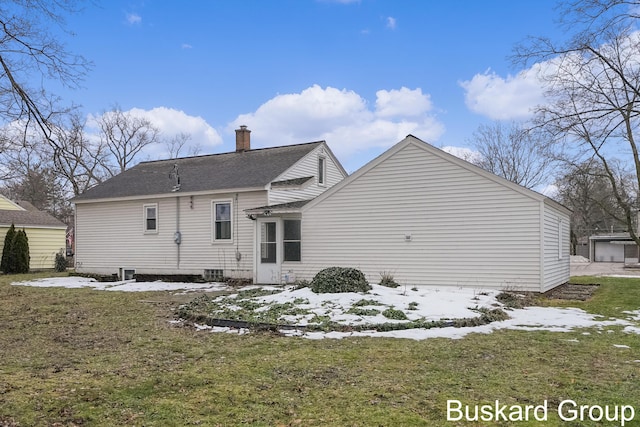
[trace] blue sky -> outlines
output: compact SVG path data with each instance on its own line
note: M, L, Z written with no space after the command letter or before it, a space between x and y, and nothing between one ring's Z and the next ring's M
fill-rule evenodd
M350 173L410 133L439 147L468 147L472 133L480 123L526 119L531 108L540 100L540 90L530 70L516 69L508 59L514 45L529 35L559 36L553 1L473 0L430 1L426 0L194 0L185 2L152 0L105 0L94 4L88 3L82 12L67 17L66 26L76 35L63 38L68 48L94 62L79 91L55 90L65 101L80 104L88 117L97 116L117 103L121 109L149 117L169 137L179 132L190 132L192 145L199 145L201 154L233 151L235 144L234 128L245 123L252 131L253 148L326 140ZM144 154L149 159L162 158L165 154L159 145Z

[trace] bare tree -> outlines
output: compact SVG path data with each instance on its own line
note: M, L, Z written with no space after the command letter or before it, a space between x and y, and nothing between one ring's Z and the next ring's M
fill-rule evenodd
M25 130L34 127L55 147L56 143L51 137L50 119L60 109L56 108L57 99L46 91L47 82L53 81L68 87L77 87L82 77L89 67L89 63L80 56L70 53L58 39L57 35L54 31L55 26L64 30L63 14L77 11L75 0L13 0L0 3L0 117L7 123L16 121L23 124ZM41 81L38 85L32 87L33 82Z
M173 159L178 158L188 142L191 140L191 136L189 133L181 132L166 140L165 139L164 143L167 148L169 154L169 158ZM189 147L186 154L188 156L195 156L201 153L201 146L199 145Z
M11 173L5 173L0 191L6 196L14 200L23 200L28 202L38 209L45 211L66 222L72 210L70 204L66 201L68 197L64 182L59 176L54 166L50 153L51 149L48 144L39 142L41 138L31 137L26 143L22 137L22 132L14 132L15 139L11 141L11 147L2 156L2 164Z
M640 186L640 157L637 143L640 107L640 33L631 29L636 18L626 7L639 3L614 0L589 0L584 9L578 9L573 15L564 17L564 24L574 23L577 29L568 41L558 43L542 38L533 39L524 47L520 47L516 52L516 57L524 61L533 59L546 61L547 66L541 75L546 85L546 103L536 110L536 124L553 134L558 142L566 143L574 155L571 160L574 165L592 159L601 167L609 183L616 206L622 213L623 221L632 238L640 245L640 240L635 228L635 219L637 215L637 193ZM627 166L633 171L631 180L621 179Z
M572 210L571 225L571 233L572 253L575 253L575 248L579 241L583 241L591 235L600 232L619 231L627 228L624 219L624 213L616 203L608 176L604 169L596 160L592 159L579 164L571 165L556 181L558 201ZM625 176L618 176L619 186L624 186Z
M152 124L150 120L135 115L128 112L124 112L116 105L112 110L104 113L98 120L101 142L106 148L114 160L116 165L108 166L109 173L113 176L124 171L134 163L142 150L149 145L154 143L159 142L160 133L159 129Z
M70 186L73 195L78 195L109 177L108 166L108 151L103 140L89 136L85 131L86 120L77 113L67 115L68 121L59 124L54 128L53 135L59 147L51 153L57 174Z
M480 125L473 135L471 142L480 155L478 159L472 159L473 163L495 174L503 177L513 182L528 188L533 188L548 182L550 172L554 165L554 159L549 150L549 141L544 134L537 130L530 130L517 123L512 123L506 126L499 122L488 125Z

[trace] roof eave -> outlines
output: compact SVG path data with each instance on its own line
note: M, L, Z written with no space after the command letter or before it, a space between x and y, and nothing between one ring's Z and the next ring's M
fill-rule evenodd
M127 201L144 200L164 198L171 198L185 196L193 196L222 194L237 193L243 193L257 191L265 191L265 187L248 187L244 188L235 188L186 192L179 191L166 193L161 193L145 195L129 196L105 198L79 199L74 198L69 201L74 204L101 203Z
M63 224L59 225L45 225L39 224L17 223L13 223L13 224L16 229L19 228L27 228L50 229L55 229L66 230L67 226ZM0 227L9 227L12 225L10 224L1 224L0 222Z

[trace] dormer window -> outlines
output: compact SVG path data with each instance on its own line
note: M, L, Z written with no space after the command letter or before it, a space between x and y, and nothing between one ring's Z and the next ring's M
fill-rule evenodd
M326 184L326 158L321 156L319 157L318 158L318 176L317 174L318 181L318 185L323 186Z

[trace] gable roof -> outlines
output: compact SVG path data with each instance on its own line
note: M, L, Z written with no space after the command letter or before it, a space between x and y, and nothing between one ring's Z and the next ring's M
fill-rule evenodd
M73 198L72 202L142 196L160 195L174 192L175 180L171 175L177 165L180 182L180 193L256 188L263 188L306 155L321 145L327 144L323 141L309 143L244 151L157 161L142 162L137 165Z
M66 225L52 216L44 212L40 211L0 210L0 226L9 226L13 223L17 227L27 227L31 226L38 227L49 227L62 228L67 229Z
M410 134L394 146L366 164L349 176L302 207L303 210L310 208L360 177L384 161L411 144L431 154L441 158L511 189L532 199L552 205L558 209L569 214L571 211L566 207L552 199L542 194L515 183L457 157L421 140Z
M36 227L45 227L66 228L65 224L49 214L45 212L37 210L31 203L24 201L13 202L3 196L0 196L3 200L16 206L16 209L0 209L0 226L4 226L9 227L12 223L17 227L27 227L31 226Z

